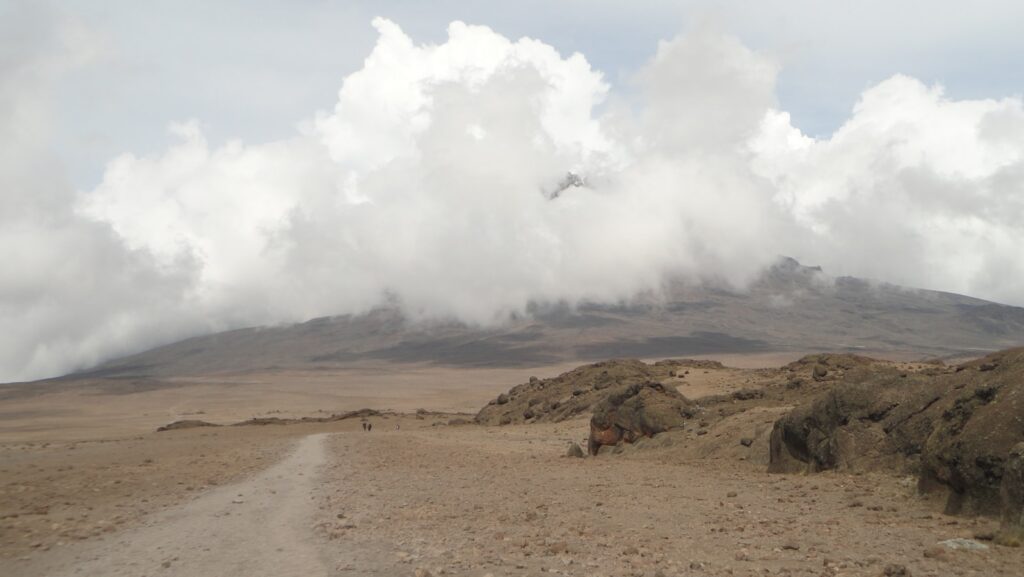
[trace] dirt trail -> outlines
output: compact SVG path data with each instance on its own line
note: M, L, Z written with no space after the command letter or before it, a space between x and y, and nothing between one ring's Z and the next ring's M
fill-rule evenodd
M270 468L243 482L214 489L190 502L153 516L141 527L105 538L82 549L65 551L55 556L47 556L45 566L30 568L26 575L69 576L126 576L157 575L170 577L187 576L258 576L262 575L316 577L329 575L312 525L317 511L315 497L320 471L325 462L324 433L303 437L289 456Z

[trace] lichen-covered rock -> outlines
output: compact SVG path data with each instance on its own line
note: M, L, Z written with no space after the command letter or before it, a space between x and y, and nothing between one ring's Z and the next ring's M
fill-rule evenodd
M775 423L771 441L769 470L773 472L814 471L829 469L886 469L918 474L921 492L946 492L946 513L1006 515L1004 478L1008 473L1012 449L1024 440L1024 349L1013 349L949 369L908 374L893 367L853 366L822 395L795 409Z
M695 406L674 388L657 382L646 382L618 388L597 406L591 419L588 451L595 456L601 446L616 445L622 442L631 443L639 439L682 426L696 411Z
M1001 485L1002 524L1000 534L1000 541L1009 544L1015 543L1019 545L1024 539L1024 441L1016 445L1009 453L1004 469Z
M999 515L1003 510L1001 487L1008 460L1016 445L1024 441L1024 349L1015 349L995 354L957 367L955 373L936 380L952 385L952 390L934 405L939 414L922 453L920 486L923 491L941 489L948 493L946 512L950 514L976 514Z
M893 367L879 367L869 371L855 371L839 384L811 402L796 408L775 423L770 442L770 472L818 471L832 469L859 469L902 468L907 460L916 460L932 428L927 410L941 395L928 378L917 376L904 377Z

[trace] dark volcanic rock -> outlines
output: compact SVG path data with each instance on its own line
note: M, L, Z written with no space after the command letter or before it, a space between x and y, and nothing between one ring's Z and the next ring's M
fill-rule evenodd
M1001 486L1002 508L1002 540L1007 541L1014 540L1018 543L1024 539L1024 442L1016 445L1011 451L1005 464Z
M200 420L179 420L158 428L156 432L160 432L185 429L203 427L216 427L221 425L215 424Z
M905 378L893 367L878 367L874 370L856 371L812 402L796 408L776 423L771 438L770 472L817 471L831 469L858 469L901 468L907 459L915 459L920 453L929 433L934 415L926 411L941 395L929 378L916 376Z
M947 514L1006 514L1005 481L1012 489L1013 479L1003 479L1011 471L1012 449L1024 440L1024 348L1006 351L948 370L914 373L902 372L890 367L860 363L843 369L846 373L821 395L778 420L771 434L770 472L835 469L865 470L882 468L918 474L921 492L941 491L947 493Z
M647 382L620 387L598 405L591 420L588 450L591 454L596 454L601 446L617 444L621 442L631 443L643 437L649 437L661 432L680 427L695 414L695 406L673 387L668 387L656 382Z
M995 354L961 366L960 371L935 380L952 386L952 390L936 403L937 416L922 453L921 474L921 490L928 491L938 488L948 490L947 514L997 514L1003 509L1001 487L1008 460L1014 447L1024 440L1024 349L1015 349Z

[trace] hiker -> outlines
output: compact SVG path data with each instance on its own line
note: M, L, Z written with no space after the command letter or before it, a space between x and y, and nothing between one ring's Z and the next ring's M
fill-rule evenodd
M367 424L365 421L361 423L363 428L364 432L367 431Z
M372 423L367 423L367 432L372 431Z

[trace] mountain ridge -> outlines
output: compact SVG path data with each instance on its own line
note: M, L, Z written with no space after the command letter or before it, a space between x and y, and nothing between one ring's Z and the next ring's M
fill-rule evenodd
M964 356L1024 344L1024 309L952 293L908 288L849 277L828 278L819 267L806 267L787 257L765 271L745 292L669 281L659 294L643 295L627 303L609 304L583 303L573 307L563 304L531 305L527 312L498 327L480 328L453 321L411 321L394 307L379 308L365 314L322 317L291 325L246 328L194 337L107 362L68 377L173 376L261 370L329 368L359 361L424 362L455 366L528 366L619 357L651 358L778 351L857 351L914 353L922 357Z

